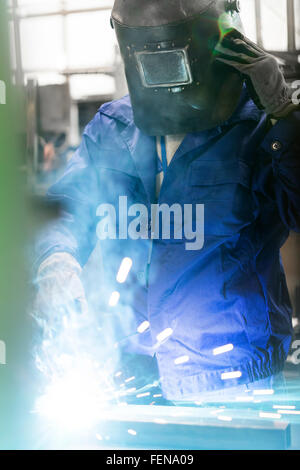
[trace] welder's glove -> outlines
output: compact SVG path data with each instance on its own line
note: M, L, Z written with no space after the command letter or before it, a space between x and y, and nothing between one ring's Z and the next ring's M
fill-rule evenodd
M243 75L247 83L249 91L254 101L259 108L264 109L267 114L273 117L278 118L286 116L296 107L291 100L292 92L285 80L283 74L275 57L267 53L236 30L233 30L223 38L223 40L215 47L216 60L233 67Z
M38 289L34 306L34 313L36 317L45 320L51 324L62 321L63 317L76 314L84 315L88 313L88 307L85 295L84 288L80 279L81 267L75 259L69 253L55 253L49 257L40 265L37 276L36 283Z

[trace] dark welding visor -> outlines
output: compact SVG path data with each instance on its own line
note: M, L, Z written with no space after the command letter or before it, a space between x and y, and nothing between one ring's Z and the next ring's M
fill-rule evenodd
M211 129L228 120L238 105L243 85L243 78L236 70L215 60L214 50L225 29L235 28L240 21L237 14L228 10L224 0L163 0L115 0L112 16L112 23L115 29L120 50L123 59L135 124L143 133L153 136L183 134Z
M135 53L142 82L144 86L148 88L157 87L174 87L191 84L193 80L189 60L186 49L181 49L167 50L148 52L137 52Z

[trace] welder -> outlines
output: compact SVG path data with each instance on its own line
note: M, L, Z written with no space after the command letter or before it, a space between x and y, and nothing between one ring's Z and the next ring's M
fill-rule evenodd
M103 237L100 243L105 275L101 280L104 308L117 311L116 336L127 339L123 345L127 353L156 358L164 397L175 401L196 399L210 392L255 385L282 372L290 344L292 329L291 308L280 251L291 230L299 231L300 225L300 113L276 59L244 36L239 14L239 1L233 0L115 0L111 21L117 36L128 82L129 96L103 105L84 131L82 142L61 179L49 189L48 197L62 204L63 210L59 220L46 229L38 244L38 304L41 311L49 310L48 321L60 312L60 305L79 306L84 315L88 308L80 274L96 244L100 205L118 208L120 197L126 196L128 207L174 207L184 208L191 204L204 206L204 242L201 249L186 249L187 236L175 237L175 214L169 219L174 230L169 239L160 234L153 239L153 222L137 239L121 236L118 229L113 236ZM132 267L124 282L118 282L117 277L123 259L131 259ZM118 215L115 221L117 229L124 223Z

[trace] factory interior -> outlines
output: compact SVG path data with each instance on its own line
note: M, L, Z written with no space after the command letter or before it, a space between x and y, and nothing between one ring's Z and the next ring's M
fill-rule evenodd
M260 390L228 402L218 398L206 405L200 401L177 406L164 399L158 381L152 377L145 377L144 363L134 364L134 358L121 369L116 345L109 337L113 325L105 318L99 327L101 347L93 346L97 341L96 330L90 337L89 351L95 351L95 360L105 369L102 376L112 374L114 384L106 377L102 388L100 409L95 409L97 400L82 404L89 392L83 386L80 394L73 393L77 381L87 384L89 371L78 362L78 376L54 397L46 403L45 396L50 367L45 358L37 352L44 339L30 311L34 295L32 278L35 267L32 252L33 239L59 214L59 207L47 201L46 192L62 175L81 142L83 131L103 104L124 97L128 92L123 62L111 19L114 0L10 0L1 3L0 20L0 80L7 84L0 108L0 206L1 210L0 299L0 349L5 344L5 360L0 361L0 449L226 449L246 449L299 450L300 444L300 234L292 231L281 251L293 312L293 337L284 370L285 386L276 390ZM275 56L288 84L300 82L300 0L240 0L240 13L246 37ZM101 242L98 241L81 275L89 297L95 305L102 292L103 267L101 263ZM83 325L83 331L72 331L79 348L84 348L82 338L88 338ZM111 355L106 352L101 356L106 346L112 350ZM92 426L84 428L90 418ZM110 400L112 395L118 396L115 401ZM135 379L140 374L144 380Z

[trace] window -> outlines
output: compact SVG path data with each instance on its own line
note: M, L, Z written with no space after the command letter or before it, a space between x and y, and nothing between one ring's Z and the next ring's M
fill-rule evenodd
M16 16L20 32L21 64L25 77L36 77L40 84L53 83L62 83L69 77L73 77L69 82L80 83L80 88L84 87L84 81L91 90L98 87L99 81L103 81L103 89L115 89L112 85L118 61L116 54L117 49L115 35L110 25L110 12L115 0L10 0L10 5L17 5ZM275 51L281 58L297 62L300 46L300 0L241 0L241 16L247 37L261 45L269 51ZM12 32L13 66L18 67L15 63L16 51L14 34ZM91 85L97 82L97 87ZM283 55L288 50L289 54ZM79 89L74 85L73 89Z

